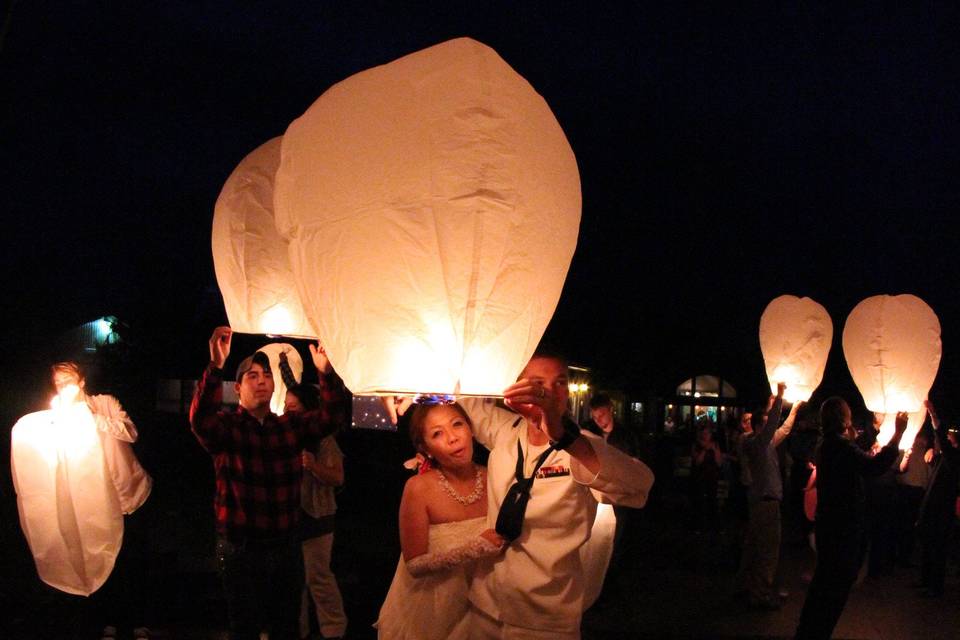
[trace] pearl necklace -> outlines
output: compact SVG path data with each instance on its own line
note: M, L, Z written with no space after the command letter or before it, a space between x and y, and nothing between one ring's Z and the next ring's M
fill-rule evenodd
M472 492L465 496L460 495L452 486L438 467L436 470L438 474L439 482L444 491L454 499L465 506L471 505L479 500L482 496L484 492L484 484L481 469L478 467L476 471L476 478L474 488Z

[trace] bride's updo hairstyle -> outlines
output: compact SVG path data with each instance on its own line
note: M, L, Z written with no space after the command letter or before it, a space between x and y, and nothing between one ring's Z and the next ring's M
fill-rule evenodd
M427 418L431 411L440 406L447 406L452 408L458 412L464 419L473 433L473 424L466 412L457 402L441 402L439 403L425 403L417 404L412 413L409 424L409 432L410 438L416 452L426 456L428 455L425 446L425 439L424 434Z

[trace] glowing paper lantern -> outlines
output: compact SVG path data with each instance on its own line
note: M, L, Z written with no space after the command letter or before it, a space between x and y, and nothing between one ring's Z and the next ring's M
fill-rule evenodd
M831 319L824 307L810 298L782 295L771 301L760 318L759 339L772 392L776 393L778 384L782 382L787 384L784 399L790 402L807 401L821 382L833 337L833 328Z
M102 440L111 438L99 432L86 403L63 403L61 408L28 414L17 422L11 433L11 467L21 525L31 550L40 578L51 586L71 594L88 595L97 590L109 577L122 543L123 519L120 499L111 479Z
M573 152L547 103L489 47L467 38L443 43L351 77L327 90L285 133L274 198L277 227L290 242L290 259L308 318L322 338L332 364L353 393L424 392L497 395L514 380L534 350L555 309L576 243L580 216L579 176Z
M289 366L297 382L302 381L303 365L302 358L293 346L286 343L272 343L258 349L269 357L275 389L270 402L271 411L278 415L282 415L284 411L284 404L286 396L287 387L280 373L280 353L286 352Z
M245 157L227 180L216 203L212 234L212 245L216 277L223 296L229 322L233 330L245 333L313 337L315 333L306 319L289 265L287 243L276 230L273 211L273 184L280 157L281 137L269 141Z
M886 414L877 439L880 444L886 444L893 435L895 413L903 411L910 413L908 428L901 441L901 448L909 448L925 417L924 402L936 376L941 356L940 323L935 313L924 301L913 295L905 294L896 296L883 295L870 297L862 301L851 311L843 330L843 350L850 371L869 411Z

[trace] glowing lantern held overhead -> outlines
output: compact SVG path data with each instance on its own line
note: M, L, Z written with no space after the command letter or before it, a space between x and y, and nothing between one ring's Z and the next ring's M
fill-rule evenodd
M227 180L216 202L212 233L212 246L216 276L223 296L229 322L233 330L244 333L312 337L316 334L306 319L289 265L287 243L275 229L273 207L274 176L280 161L281 138L277 137L262 145L243 159Z
M925 302L916 296L904 294L895 296L884 295L874 296L861 301L848 316L843 333L843 348L848 367L868 410L886 415L877 438L880 444L886 444L892 437L896 412L910 412L908 427L901 441L900 448L909 448L925 417L924 402L937 374L941 355L941 328L937 316Z
M581 205L578 168L572 151L547 102L490 48L467 38L441 44L347 78L327 91L285 132L274 198L277 227L289 242L290 260L309 321L321 336L332 364L353 393L411 393L422 392L497 395L514 380L532 354L555 309L577 240Z
M271 412L281 416L284 412L284 404L286 396L287 387L280 373L280 354L284 352L287 354L287 360L294 377L298 383L302 380L303 366L302 358L293 346L286 343L271 343L257 350L264 353L269 358L275 389L270 402Z
M807 401L821 382L833 337L833 328L831 319L824 307L810 298L782 295L771 301L760 318L759 338L767 375L772 392L776 393L778 384L782 382L787 384L784 399L790 402Z

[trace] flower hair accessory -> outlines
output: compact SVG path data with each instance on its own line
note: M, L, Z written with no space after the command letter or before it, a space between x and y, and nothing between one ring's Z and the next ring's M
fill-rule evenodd
M412 471L415 471L419 474L423 474L431 470L433 467L429 458L427 458L418 452L414 457L402 463L404 467Z

